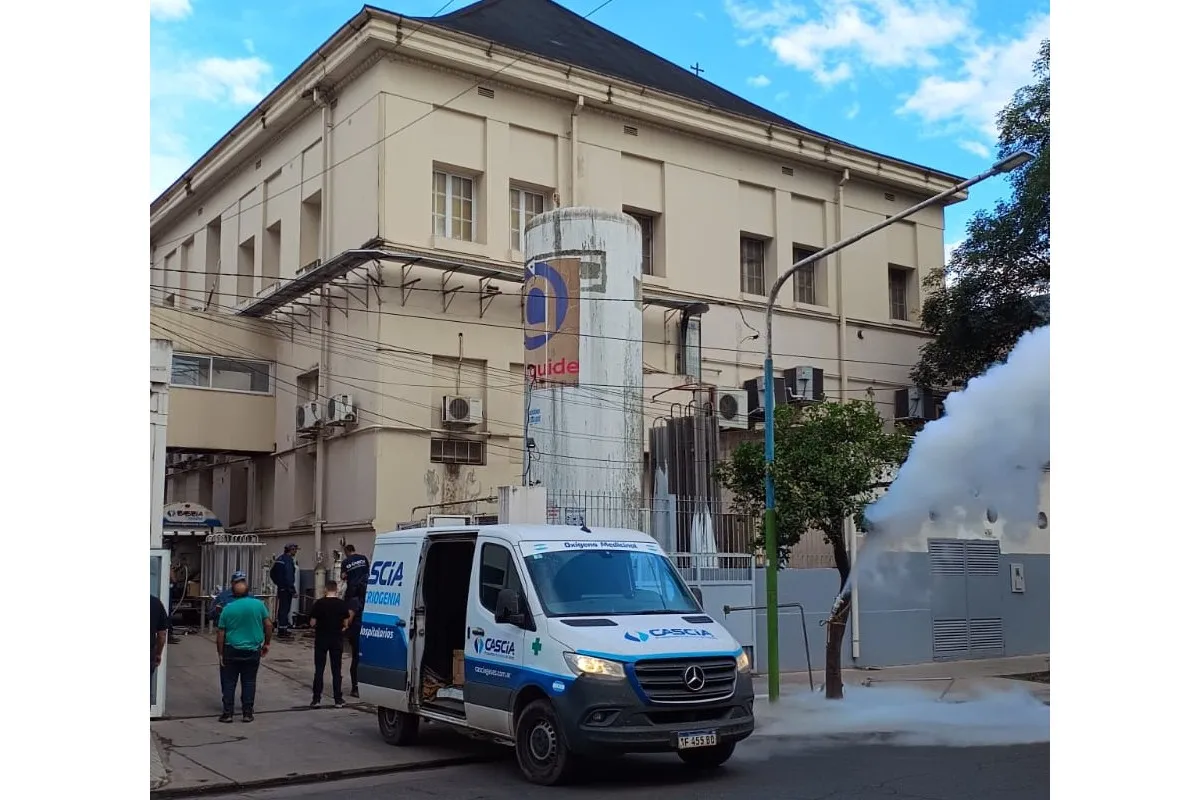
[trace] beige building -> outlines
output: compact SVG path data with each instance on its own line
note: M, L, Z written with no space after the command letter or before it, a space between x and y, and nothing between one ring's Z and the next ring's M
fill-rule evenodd
M209 505L228 526L300 542L302 567L313 567L313 537L319 528L324 552L343 539L357 543L439 505L488 512L497 487L520 482L523 456L522 233L529 218L557 206L583 205L628 212L642 224L646 425L691 401L696 382L737 391L761 372L764 294L791 262L958 182L957 177L834 141L753 105L545 0L490 0L435 19L411 19L367 8L343 26L151 205L151 337L171 340L174 351L168 443L173 455L166 499ZM934 206L801 274L784 293L776 321L776 367L819 367L829 397L874 397L887 417L924 340L918 323L923 277L943 261L943 212ZM681 307L703 303L700 349L681 347ZM593 387L596 403L621 402L623 387ZM317 434L309 423L336 414ZM461 411L471 424L444 423Z

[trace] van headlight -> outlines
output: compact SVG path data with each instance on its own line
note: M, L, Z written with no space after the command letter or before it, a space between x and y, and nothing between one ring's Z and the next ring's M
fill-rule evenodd
M617 661L585 655L573 652L565 651L563 656L569 668L578 676L586 675L598 677L624 679L625 675L624 665Z
M736 659L737 671L745 673L750 671L751 667L750 659L744 649L741 649Z

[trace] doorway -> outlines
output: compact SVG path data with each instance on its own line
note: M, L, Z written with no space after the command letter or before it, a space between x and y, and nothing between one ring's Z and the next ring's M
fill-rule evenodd
M464 648L466 637L468 596L476 542L472 539L432 540L425 555L420 578L418 611L424 614L419 623L420 636L419 667L420 682L418 689L420 706L465 720L463 697L464 671Z

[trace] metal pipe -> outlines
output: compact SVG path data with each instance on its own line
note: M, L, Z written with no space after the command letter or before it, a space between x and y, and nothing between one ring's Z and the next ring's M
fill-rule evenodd
M584 107L585 99L581 94L577 98L570 117L570 140L571 178L570 182L571 192L571 205L579 205L578 190L578 176L579 172L578 165L578 118Z
M810 691L815 692L815 685L813 673L805 613L803 605L799 603L787 603L778 606L778 608L799 608L801 613L803 637L810 687ZM733 606L725 605L723 609L726 618L731 612L753 610L763 610L766 606Z
M843 253L839 250L836 256L836 282L838 325L838 350L839 396L840 402L845 402L848 395L848 372L845 359L846 343L846 314L843 277L844 273ZM837 187L836 236L839 242L844 234L844 186L850 179L850 171L845 169Z
M872 234L996 175L1011 171L1033 159L1032 155L1023 151L1014 154L995 164L985 172L956 184L846 239L841 240L797 262L776 279L769 294L765 311L765 356L763 365L765 441L764 447L765 473L764 549L767 560L766 584L768 655L768 696L772 703L779 698L778 635L778 539L773 472L775 449L775 414L773 348L773 310L783 286L801 268L840 251Z
M332 227L331 223L332 205L330 176L332 111L328 98L318 88L313 89L313 98L321 106L322 124L321 134L323 159L321 217L321 249L323 262L328 261L332 254L331 241ZM314 549L314 594L318 594L325 581L323 542L326 444L322 429L318 428L316 439L316 459L314 481L314 514L313 527ZM318 358L317 393L317 402L325 403L328 396L328 298L326 288L320 290L318 312L320 328L320 338Z

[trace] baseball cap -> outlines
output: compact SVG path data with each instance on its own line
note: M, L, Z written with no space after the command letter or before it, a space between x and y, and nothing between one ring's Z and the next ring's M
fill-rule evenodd
M235 571L232 575L230 583L234 583L247 580L247 574L243 571Z
M284 549L285 551L294 549L297 550L299 549L297 544L293 543L288 543Z

